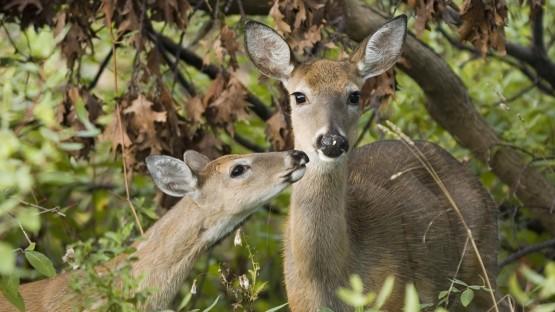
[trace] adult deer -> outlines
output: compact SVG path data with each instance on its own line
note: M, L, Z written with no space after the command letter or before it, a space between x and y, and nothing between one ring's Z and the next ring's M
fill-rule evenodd
M169 305L190 271L197 257L240 224L262 204L268 201L290 184L297 181L303 176L308 159L305 153L298 151L223 156L211 162L205 156L194 151L186 151L183 161L167 156L148 156L147 166L157 186L166 194L183 198L145 233L145 237L134 244L137 261L132 263L133 275L142 277L140 281L139 290L148 289L153 290L142 310L149 311L159 311ZM64 312L74 310L82 299L71 292L69 284L71 278L80 272L61 274L57 277L26 284L21 287L21 293L24 299L27 311ZM0 297L0 311L17 311ZM107 269L115 267L122 261L117 259L106 265Z
M356 136L356 126L360 113L360 90L365 79L381 74L393 66L400 57L406 34L406 16L392 19L364 41L347 61L317 59L302 63L296 61L286 41L271 28L255 21L247 22L245 37L246 49L253 63L263 74L280 80L291 96L291 117L295 148L306 152L311 160L303 180L293 186L291 205L285 233L284 269L288 300L292 311L314 311L326 306L337 312L349 310L336 296L337 287L347 286L350 274L360 274L367 290L377 291L388 274L396 277L395 288L384 310L401 312L404 284L414 282L423 303L436 303L439 291L449 289L451 279L455 277L472 285L483 285L485 277L476 256L467 242L468 233L446 195L422 164L401 141L382 141L354 149L352 145ZM496 218L493 201L476 178L444 150L431 143L417 142L415 146L421 151L437 173L462 214L474 237L492 285L496 266ZM480 290L469 309L484 311L493 305L490 293ZM461 309L460 305L452 297L450 311Z

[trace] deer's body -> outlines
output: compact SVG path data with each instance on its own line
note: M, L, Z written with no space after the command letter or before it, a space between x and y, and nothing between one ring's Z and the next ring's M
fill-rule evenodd
M347 163L337 168L336 172L322 174L309 167L303 179L293 187L292 204L286 232L285 246L285 276L289 303L292 311L314 311L316 307L327 306L337 312L348 310L335 296L336 288L348 286L349 274L358 274L363 280L367 290L378 291L388 274L395 276L396 288L383 310L390 311L402 311L404 284L414 282L423 303L434 303L440 291L449 289L450 279L455 276L471 285L483 285L481 270L469 244L458 274L455 274L467 236L464 228L437 185L428 173L400 141L382 141L353 150ZM457 203L476 237L490 277L495 276L496 258L495 254L496 246L496 221L493 202L474 176L442 149L429 143L422 142L417 144L435 168ZM479 291L473 305L492 306L487 292ZM343 190L336 185L343 182L347 187Z
M149 168L156 183L163 192L177 196L185 196L144 234L146 235L134 244L137 261L131 263L133 275L141 278L138 290L149 289L151 293L142 309L146 311L158 311L167 307L176 295L199 255L243 222L256 208L276 195L289 184L301 178L304 172L304 165L308 160L302 152L254 154L242 156L225 156L211 162L194 152L189 151L185 155L185 163L169 157L160 156L150 159ZM26 311L35 312L67 312L72 311L85 301L70 290L71 278L79 278L80 271L64 273L53 278L25 284L20 289L26 305ZM14 307L0 297L0 311L16 311ZM117 267L122 261L124 257L119 257L107 264L104 269ZM103 298L93 298L100 302ZM238 166L243 168L237 172Z
M350 274L359 274L367 290L378 291L388 274L396 277L395 289L383 310L399 312L402 308L405 283L414 282L423 303L436 303L439 292L448 289L453 277L472 285L484 285L484 275L469 243L463 257L463 251L468 235L447 196L420 162L401 141L384 141L353 149L351 145L357 137L356 125L361 113L360 90L365 79L378 75L391 68L400 56L406 32L406 18L400 17L386 24L363 42L348 60L337 61L318 59L303 63L296 62L286 41L266 25L255 22L247 23L245 39L250 58L262 73L280 80L291 96L291 122L294 134L295 148L307 153L311 162L302 181L294 185L285 238L285 282L291 311L316 311L326 306L337 312L350 310L336 295L338 287L348 287ZM476 178L444 150L430 143L416 143L439 175L470 228L483 258L490 282L494 285L496 253L496 217L493 202ZM489 293L478 291L470 309L485 311L493 304ZM462 308L452 297L450 311ZM462 256L461 268L456 271Z
M137 249L134 255L138 260L132 263L133 272L134 276L142 276L139 290L147 288L155 290L153 295L149 299L149 306L153 308L162 308L167 306L175 296L188 275L198 256L210 246L219 237L206 237L205 230L215 228L219 217L209 210L202 210L189 198L183 198L145 233L145 237L132 245ZM79 278L80 271L70 273L64 273L54 278L42 280L22 285L20 291L26 303L26 311L49 311L69 312L74 311L78 304L85 303L70 288L71 278ZM12 307L8 308L9 304L0 300L0 311L17 311ZM121 262L121 258L116 258L107 267L115 267ZM229 224L231 230L234 226L233 222Z

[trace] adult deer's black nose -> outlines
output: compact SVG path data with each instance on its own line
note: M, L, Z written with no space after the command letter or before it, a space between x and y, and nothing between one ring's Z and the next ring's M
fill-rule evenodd
M334 132L330 132L320 136L317 140L316 144L318 149L326 156L330 158L336 158L347 152L349 148L349 144L347 139L343 136L339 134Z
M309 162L309 158L308 157L304 152L297 150L292 150L291 152L290 150L290 155L296 164L301 166L304 165Z

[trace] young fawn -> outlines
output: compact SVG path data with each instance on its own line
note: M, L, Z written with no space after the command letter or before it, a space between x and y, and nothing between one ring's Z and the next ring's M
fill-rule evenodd
M308 159L305 153L297 151L224 156L210 162L205 156L194 151L186 151L183 161L167 156L149 156L146 161L148 169L158 187L166 194L183 198L145 233L145 237L133 244L137 251L133 254L139 259L132 263L133 276L141 277L139 290L149 288L152 292L142 310L149 311L159 311L169 305L187 276L199 255L238 226L261 205L275 196L290 184L296 182L303 176ZM81 299L70 291L70 277L80 273L76 271L59 275L53 278L25 284L20 289L25 302L27 311L63 312L73 310ZM0 311L17 311L12 306L0 297ZM105 266L109 268L116 267L121 260L116 259Z
M401 311L405 284L411 282L415 284L423 303L436 303L439 291L448 289L453 277L472 285L484 285L484 275L476 255L467 241L468 233L445 193L422 164L402 141L381 141L358 148L351 146L356 138L356 127L360 114L360 89L365 79L381 74L393 66L400 57L406 34L406 16L401 16L387 23L364 41L347 61L317 59L302 63L296 61L286 41L272 29L257 22L248 22L246 26L245 45L251 60L263 74L280 80L291 96L291 116L295 148L306 152L311 160L303 180L293 186L291 205L285 233L284 269L288 301L292 311L315 311L326 306L337 312L350 310L336 295L337 288L347 286L350 274L359 274L367 290L378 291L387 275L395 276L395 288L383 311ZM416 146L435 170L461 212L474 237L493 288L496 269L496 217L494 203L477 178L445 151L432 143L416 142ZM468 310L485 311L493 305L491 293L479 290ZM449 311L456 311L462 307L453 295Z

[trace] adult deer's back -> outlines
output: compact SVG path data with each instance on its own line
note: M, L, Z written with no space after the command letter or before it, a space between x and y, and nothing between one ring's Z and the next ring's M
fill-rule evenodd
M245 37L247 50L254 64L265 74L280 80L291 95L291 117L296 148L308 154L311 162L302 181L293 186L290 214L285 235L285 280L290 307L294 311L315 311L324 305L336 311L349 310L335 295L338 287L347 285L350 274L360 274L367 289L377 290L388 275L396 276L396 287L385 309L389 311L400 311L405 283L414 282L424 303L436 303L439 291L448 289L453 277L474 285L483 285L484 273L467 239L468 234L455 210L460 210L475 239L491 282L495 275L496 221L493 202L476 178L445 151L432 143L419 142L413 147L422 152L439 177L435 179L404 142L398 141L384 141L353 149L352 144L356 137L356 125L360 115L360 89L365 79L383 73L399 59L406 32L406 17L399 17L386 24L363 42L347 61L335 61L319 59L304 63L296 63L286 42L274 31L263 24L252 22L247 24ZM490 295L484 291L479 291L471 309L483 312L492 305ZM460 309L460 304L454 302L449 310ZM452 196L455 206L447 199ZM445 185L445 191L440 188L441 182Z

